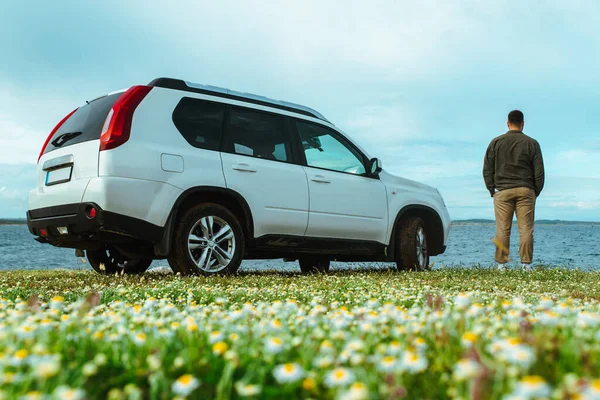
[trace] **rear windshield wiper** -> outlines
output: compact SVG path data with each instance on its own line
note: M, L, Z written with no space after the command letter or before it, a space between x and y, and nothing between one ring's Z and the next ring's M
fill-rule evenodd
M78 131L76 132L71 132L65 133L60 135L51 142L51 144L55 147L60 147L66 143L68 141L82 134L82 132Z

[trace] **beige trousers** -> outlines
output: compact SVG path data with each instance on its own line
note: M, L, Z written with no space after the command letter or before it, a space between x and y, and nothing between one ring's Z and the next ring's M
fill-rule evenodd
M513 216L516 213L520 242L519 250L521 262L527 264L532 264L534 239L533 240L535 209L536 196L533 189L521 187L499 191L494 194L494 203L496 223L496 248L495 259L497 263L504 263L508 262L509 251L510 247L510 238Z

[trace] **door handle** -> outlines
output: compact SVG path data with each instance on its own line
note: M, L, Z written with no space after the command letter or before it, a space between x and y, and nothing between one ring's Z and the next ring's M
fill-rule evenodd
M253 172L253 173L257 172L257 170L248 164L244 163L239 163L231 167L235 170L245 172Z
M311 178L312 181L320 183L331 183L325 176L321 175L316 175Z

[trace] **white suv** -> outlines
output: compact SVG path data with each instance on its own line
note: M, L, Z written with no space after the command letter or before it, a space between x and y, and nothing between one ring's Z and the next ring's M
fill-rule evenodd
M235 272L243 259L275 259L298 260L302 271L327 271L331 261L394 261L400 269L427 269L430 257L444 253L450 219L440 193L434 188L384 172L378 159L372 158L317 111L295 104L169 78L158 78L144 86L135 86L94 99L67 115L51 132L41 151L37 168L37 188L29 192L28 228L39 242L76 249L76 255L86 254L92 267L100 273L142 273L154 259L167 259L173 270L182 274L214 274Z

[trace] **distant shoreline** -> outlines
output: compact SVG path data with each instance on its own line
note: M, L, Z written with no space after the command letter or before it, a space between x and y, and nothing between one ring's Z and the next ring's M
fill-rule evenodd
M556 220L537 220L534 224L541 225L595 225L600 226L600 222L588 221L578 221ZM468 219L464 220L456 220L452 221L452 225L484 225L495 224L495 220L481 219ZM24 219L0 219L0 226L4 225L9 226L26 225L27 221ZM514 220L513 223L517 223Z
M595 225L600 226L600 222L588 221L579 221L557 220L536 220L534 224L541 225ZM481 219L469 219L465 220L456 220L452 221L452 225L482 225L495 224L495 220ZM515 219L512 223L516 223Z

